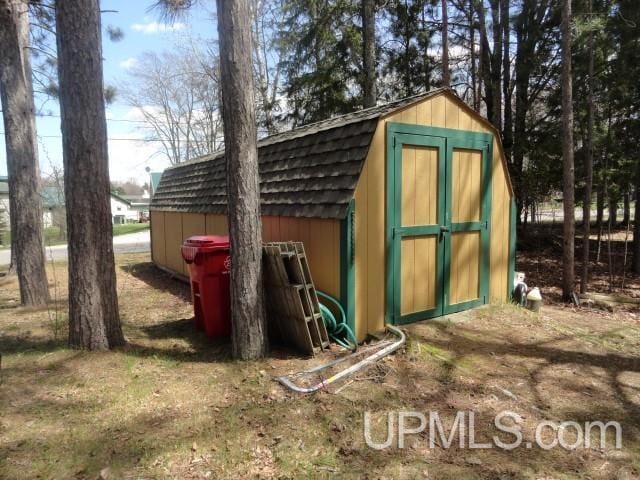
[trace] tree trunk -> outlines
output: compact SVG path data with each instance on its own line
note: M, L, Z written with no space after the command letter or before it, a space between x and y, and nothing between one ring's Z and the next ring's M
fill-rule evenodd
M486 108L486 116L493 124L494 116L494 94L494 85L492 81L492 76L491 53L488 40L486 26L486 18L484 4L483 0L475 0L474 4L479 18L480 50L480 64L479 73L481 82L484 86L484 100Z
M500 7L502 0L490 0L492 16L493 44L494 48L491 58L491 79L493 94L493 106L492 110L493 114L490 118L492 124L500 131L502 131L502 96L501 75L503 51L502 39L503 29L501 23Z
M376 58L375 29L375 0L362 0L362 16L363 38L363 55L364 77L364 92L363 105L365 109L376 105L377 98L376 83L376 72L375 68Z
M511 165L511 151L513 143L512 97L511 90L511 70L510 47L510 19L509 0L502 0L501 11L501 20L503 31L503 87L504 109L503 140L503 146L507 163Z
M268 348L264 310L262 276L262 249L259 181L253 86L250 52L252 47L249 32L249 5L247 0L217 0L218 26L218 37L220 41L221 81L223 99L223 116L227 173L228 214L231 246L231 303L233 356L240 359L256 359L264 356Z
M537 205L535 201L533 201L532 200L530 209L531 215L530 213L531 220L531 224L535 224L537 221Z
M605 198L603 186L602 184L599 184L596 191L596 227L599 231L603 225L604 214L605 204Z
M630 203L630 193L628 190L624 192L623 197L623 219L622 224L626 226L628 223L629 225L631 215L630 214L631 210Z
M640 161L637 161L636 183L635 188L635 205L633 239L633 264L632 268L635 275L640 275Z
M590 253L590 234L592 190L593 174L593 139L594 117L593 80L594 70L593 31L590 31L588 38L588 69L587 92L587 131L585 165L585 187L583 201L583 240L582 265L580 289L580 293L585 294L588 288ZM588 12L590 16L592 12L592 0L588 1Z
M574 291L574 239L575 233L574 202L574 161L573 138L573 122L571 48L571 0L563 0L562 6L561 39L562 61L562 131L563 137L562 142L563 164L563 203L564 211L563 234L563 279L562 286L564 299L569 301Z
M475 43L475 36L474 15L473 0L469 0L468 11L469 34L470 64L470 72L472 87L472 103L473 109L477 112L479 112L479 97L478 90Z
M616 228L617 222L618 198L614 196L614 192L610 192L609 203L609 208L608 206L610 224L612 228Z
M105 117L102 58L100 6L98 0L67 0L56 3L56 22L64 169L65 194L67 218L69 268L69 342L72 348L105 349L125 344L119 317L112 236L106 122Z
M38 191L40 178L37 153L35 117L32 84L32 74L28 48L29 32L28 3L21 0L0 0L0 42L2 49L0 56L0 95L3 111L9 189L11 240L11 263L18 275L21 303L25 305L42 305L48 302L49 296L45 265L45 258L42 227L43 213L41 199Z
M442 37L442 86L446 87L450 87L451 80L450 76L449 61L448 30L448 11L447 0L441 0L442 6L442 29L441 33Z
M516 204L519 211L525 209L525 192L523 187L524 159L527 148L527 114L529 110L529 87L532 69L533 43L529 33L529 22L534 13L531 6L531 2L525 1L522 6L522 11L517 15L514 29L516 34L515 81L515 108L512 159L512 168L511 172L516 196ZM517 216L517 224L522 223Z

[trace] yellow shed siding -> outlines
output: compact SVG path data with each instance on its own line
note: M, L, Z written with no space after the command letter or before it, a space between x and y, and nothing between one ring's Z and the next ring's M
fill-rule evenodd
M227 219L226 215L212 214L205 214L205 233L208 235L228 235L228 226Z
M182 225L182 214L174 212L165 212L164 216L165 230L165 267L181 275L186 275L186 270L181 255L180 248L183 242Z
M262 216L263 241L298 241L303 242L314 282L318 289L337 298L340 296L340 221L332 219L323 219L291 217Z
M356 250L355 275L356 335L361 340L369 333L377 332L384 328L386 294L385 281L386 249L385 223L386 197L386 123L391 121L404 123L490 133L496 135L494 131L458 102L443 93L408 107L380 120L370 146L369 152L355 192L356 214ZM509 229L509 213L511 193L509 189L500 146L494 138L493 154L490 273L490 301L505 301L507 293ZM463 298L467 292L460 292Z
M494 153L493 164L491 228L490 275L491 279L489 293L491 302L498 303L507 301L509 258L510 226L510 217L511 195L508 188L507 175L503 166L501 149L495 137L493 149Z
M340 294L340 224L339 220L263 216L263 241L300 241L304 243L309 260L310 268L317 288L338 298ZM226 215L166 212L153 211L151 215L152 229L152 258L156 264L182 275L188 275L188 268L181 258L180 247L184 240L190 236L206 234L213 235L227 235L229 230Z
M151 255L154 262L160 265L166 265L165 242L164 212L151 212L150 216L151 240Z
M386 125L389 121L488 133L494 134L492 168L492 199L490 223L490 271L489 300L496 303L506 300L509 263L510 207L512 194L501 148L496 132L460 101L443 93L410 106L381 119L376 129L355 192L355 317L356 334L359 340L384 328L386 297ZM319 289L340 298L340 220L263 216L263 240L268 241L301 240L305 245L315 283ZM188 273L180 257L179 247L184 238L197 233L227 234L228 226L225 215L184 214L169 212L152 212L152 244L154 262L182 274ZM472 235L467 238L456 238L456 245L469 256L477 256L478 242ZM479 218L478 204L474 202L472 206L455 204L453 214L460 217ZM475 280L466 288L452 293L460 300L471 298L478 287ZM479 172L461 172L460 179L469 183ZM465 197L476 197L479 193L460 184L460 191L465 190ZM432 302L431 298L412 298L411 302L424 306ZM454 265L455 275L465 275L465 265ZM464 150L456 155L473 155Z

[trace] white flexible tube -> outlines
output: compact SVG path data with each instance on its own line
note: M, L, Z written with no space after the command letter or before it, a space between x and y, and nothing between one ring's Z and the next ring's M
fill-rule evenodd
M276 379L279 383L293 391L300 393L313 393L340 379L352 374L390 354L402 347L406 341L406 336L401 330L388 324L386 328L400 338L397 341L387 345L377 352L371 355L315 385L308 387L301 387L292 382L291 378L299 377L305 374L317 373L325 369L347 360L360 353L352 354L329 363L309 370L286 376L278 377Z

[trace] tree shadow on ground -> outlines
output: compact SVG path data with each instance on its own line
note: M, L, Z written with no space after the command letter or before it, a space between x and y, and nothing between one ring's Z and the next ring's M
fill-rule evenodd
M188 284L180 280L179 278L164 271L151 262L141 262L119 266L123 271L142 281L152 288L160 291L169 293L179 298L184 301L191 301L190 288Z
M414 337L428 344L451 354L448 364L454 365L471 355L478 355L489 359L504 358L514 358L528 369L528 392L533 398L532 406L546 412L549 406L544 399L543 373L557 367L574 365L580 374L577 378L564 377L553 381L557 389L563 392L574 391L581 394L585 399L582 410L574 405L559 412L566 417L561 420L589 421L604 420L618 421L622 426L624 435L628 441L637 441L640 437L640 408L628 391L637 389L627 384L620 378L625 372L640 373L640 358L622 355L616 353L566 349L559 346L552 346L552 342L579 339L580 335L567 335L540 342L523 342L508 335L500 339L487 336L481 339L473 329L458 324L453 328L442 322L431 322L437 331L437 335L431 335L420 332L412 332ZM613 409L590 403L583 384L577 391L575 384L581 377L591 375L595 377L596 372L600 372L604 383L608 388L617 408Z
M203 332L196 330L193 317L139 327L139 331L151 342L143 342L136 338L130 339L127 349L130 354L143 357L149 357L160 356L178 361L209 362L225 362L231 360L231 347L229 338L210 339ZM187 348L182 347L178 344L179 340L188 344Z

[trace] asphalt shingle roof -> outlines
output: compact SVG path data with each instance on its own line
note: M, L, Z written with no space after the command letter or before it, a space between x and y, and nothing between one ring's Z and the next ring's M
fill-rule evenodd
M332 218L344 218L355 188L374 133L380 118L404 107L440 93L440 89L420 95L330 119L264 138L258 142L258 150L261 194L261 211L263 215ZM223 150L167 169L163 174L151 203L151 210L202 213L226 214L226 164Z

